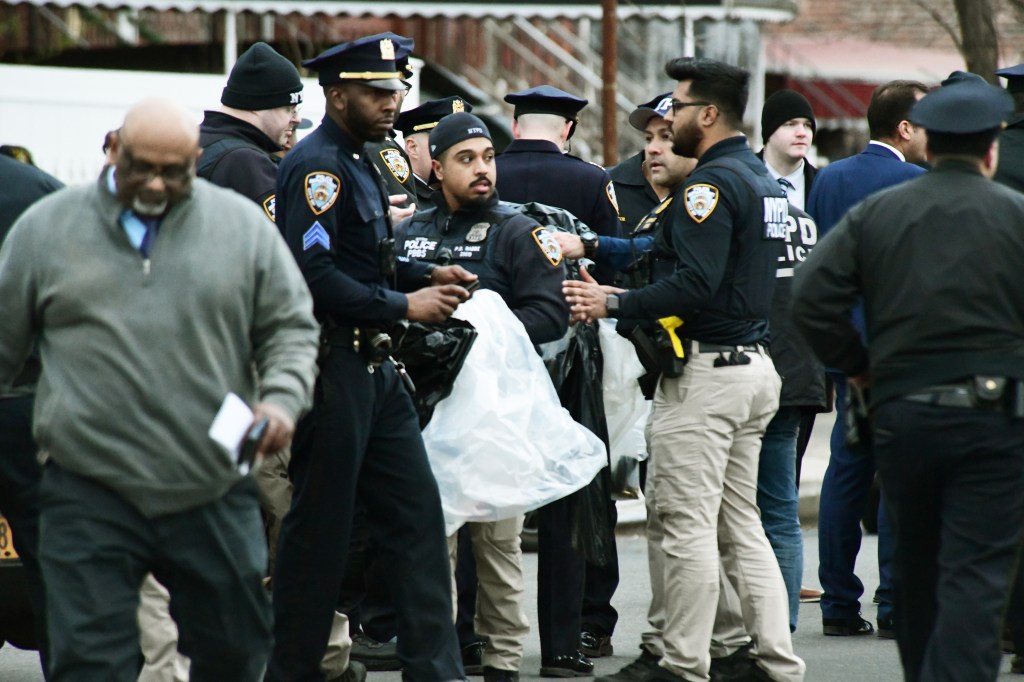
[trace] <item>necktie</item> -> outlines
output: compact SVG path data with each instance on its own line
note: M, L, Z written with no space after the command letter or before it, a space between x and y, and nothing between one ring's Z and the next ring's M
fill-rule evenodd
M779 177L777 180L788 198L790 191L795 189L795 187L790 181L783 177Z
M146 231L139 247L139 251L144 258L149 258L159 225L159 218L141 216L137 216L141 222L145 225Z

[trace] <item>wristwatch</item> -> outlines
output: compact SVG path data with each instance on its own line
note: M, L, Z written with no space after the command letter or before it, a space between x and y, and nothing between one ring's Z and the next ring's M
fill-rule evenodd
M433 276L434 272L439 266L434 263L428 263L427 269L424 275L425 281L424 286L432 286L433 282Z
M606 308L609 317L617 317L620 309L620 299L618 294L609 294L606 299Z
M597 234L591 230L587 229L579 231L578 235L583 245L584 251L584 257L592 259L595 257L598 248L599 238Z

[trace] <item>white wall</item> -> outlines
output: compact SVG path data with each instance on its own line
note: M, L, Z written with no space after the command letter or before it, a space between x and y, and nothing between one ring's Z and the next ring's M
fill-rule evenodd
M224 75L190 74L0 65L0 144L24 145L31 152L38 166L69 184L93 181L103 164L102 143L107 132L120 126L126 111L135 102L150 96L165 96L175 99L194 112L197 124L201 121L204 109L217 109L226 79ZM322 119L325 105L322 90L315 79L304 79L302 116L317 124Z

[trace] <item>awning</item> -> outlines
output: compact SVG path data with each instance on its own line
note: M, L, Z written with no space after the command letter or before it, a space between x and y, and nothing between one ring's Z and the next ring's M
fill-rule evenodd
M459 17L482 18L534 17L539 18L602 19L601 2L524 2L514 3L471 0L440 2L401 1L397 2L364 2L339 0L25 0L1 4L25 4L61 7L80 6L114 9L199 11L208 12L230 11L285 15L295 13L307 16L319 14L371 17L392 17L452 18ZM686 17L692 20L707 19L745 19L763 22L780 22L792 20L796 12L796 0L710 0L706 2L639 2L635 0L619 7L618 18L644 17L676 20Z
M864 119L872 93L878 85L896 79L917 80L932 86L946 78L951 71L965 68L963 58L955 49L943 50L909 47L852 40L834 41L825 43L778 37L765 40L766 75L781 77L776 82L782 87L794 89L809 99L820 127L866 127Z

